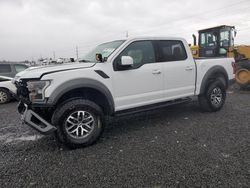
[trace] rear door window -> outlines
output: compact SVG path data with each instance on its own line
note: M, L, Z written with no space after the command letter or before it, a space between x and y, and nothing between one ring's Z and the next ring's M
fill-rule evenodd
M0 73L10 73L11 71L11 66L8 64L0 64Z
M158 62L177 61L179 61L187 59L187 56L185 48L182 42L183 41L167 40L163 40L161 41L157 41L157 47L158 51L157 56L158 54L157 61Z

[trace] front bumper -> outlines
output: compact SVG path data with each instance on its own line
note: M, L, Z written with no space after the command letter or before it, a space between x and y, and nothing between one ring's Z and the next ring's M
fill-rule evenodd
M28 105L27 105L22 102L20 102L18 106L18 110L22 117L22 122L33 128L42 134L43 134L47 135L52 133L57 130L57 128L48 122L32 110L28 108Z

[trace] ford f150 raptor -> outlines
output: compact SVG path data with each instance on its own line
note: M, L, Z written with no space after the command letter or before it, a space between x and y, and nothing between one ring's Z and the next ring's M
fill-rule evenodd
M106 116L111 116L122 115L188 101L192 97L197 96L202 110L211 112L220 110L224 105L226 98L226 90L230 80L234 78L234 58L220 58L194 59L187 42L181 38L157 37L143 37L141 38L132 38L105 43L98 46L77 63L62 65L39 67L26 70L18 74L13 81L16 85L17 89L17 95L20 101L18 110L22 115L23 122L44 134L49 134L54 132L59 141L70 147L88 146L92 144L98 139L102 132Z

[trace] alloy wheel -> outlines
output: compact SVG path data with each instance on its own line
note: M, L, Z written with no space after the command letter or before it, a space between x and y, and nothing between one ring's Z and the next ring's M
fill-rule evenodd
M6 92L2 91L0 91L0 103L6 103L8 100L8 96Z
M66 131L70 137L77 139L81 139L86 137L90 135L94 128L95 124L95 120L94 118L89 112L85 111L76 111L71 114L70 114L66 120L65 125L65 126Z
M222 103L223 97L222 90L218 87L217 87L213 89L211 94L210 98L212 105L217 106L218 106Z

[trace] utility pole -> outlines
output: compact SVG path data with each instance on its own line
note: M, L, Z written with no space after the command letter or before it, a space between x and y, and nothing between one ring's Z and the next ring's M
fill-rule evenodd
M32 55L31 65L34 66L34 59Z
M128 38L129 34L128 35L128 31L126 31L126 38Z
M78 62L78 46L76 46L76 56Z
M55 61L55 51L53 51L53 58Z

